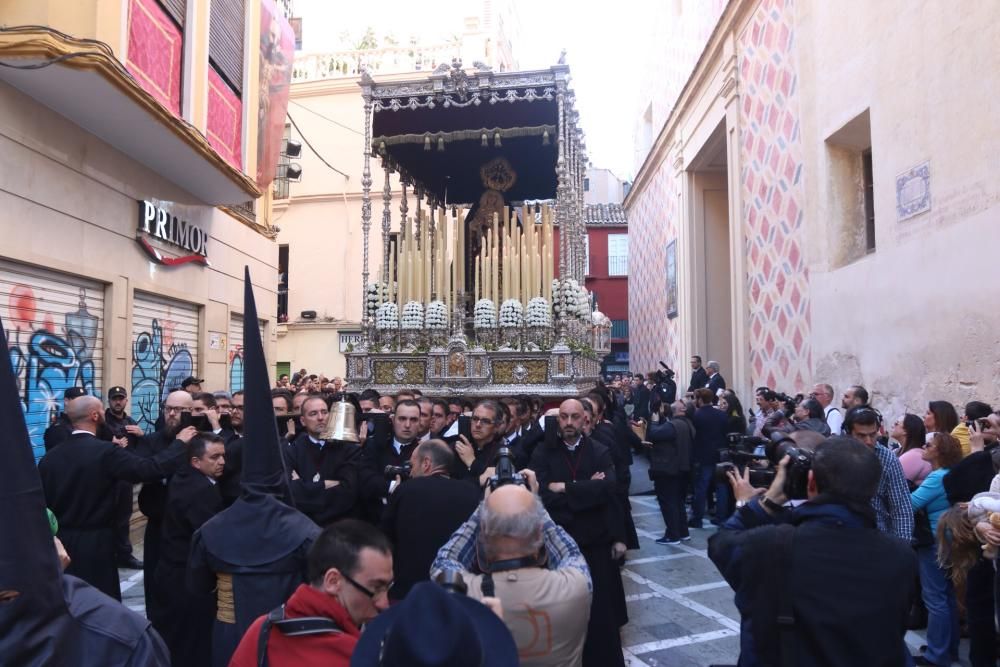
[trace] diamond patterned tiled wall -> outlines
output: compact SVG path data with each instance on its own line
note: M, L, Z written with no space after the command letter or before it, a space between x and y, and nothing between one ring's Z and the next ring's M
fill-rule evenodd
M801 390L811 377L809 278L803 250L803 212L804 190L796 72L793 56L794 30L793 0L762 0L738 41L740 91L740 151L743 216L746 238L751 378L755 386L764 384L786 391Z

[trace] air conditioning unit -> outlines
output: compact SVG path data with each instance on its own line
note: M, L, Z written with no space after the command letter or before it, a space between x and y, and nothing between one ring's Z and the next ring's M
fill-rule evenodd
M300 318L304 320L315 320L317 316L316 311L312 310L306 310L300 312Z

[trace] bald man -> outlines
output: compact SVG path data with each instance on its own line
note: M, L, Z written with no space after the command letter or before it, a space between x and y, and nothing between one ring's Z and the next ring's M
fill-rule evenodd
M593 582L593 596L587 638L583 653L583 667L625 667L618 629L628 621L623 585L616 561L625 554L624 520L616 491L615 466L608 448L584 434L586 415L583 404L574 398L561 403L558 414L559 433L557 437L550 437L533 452L530 468L536 473L542 501L555 523L564 528L580 547L590 569Z
M506 485L489 494L486 500L439 552L432 566L432 577L445 571L460 572L468 587L468 596L480 600L488 594L501 600L504 611L504 620L515 639L522 667L581 666L591 606L591 581L586 561L574 540L550 518L537 494L537 482L532 471L525 469L524 473L535 493L517 485ZM473 556L478 552L480 556L490 574L474 574Z
M114 529L115 525L114 490L118 481L151 482L165 476L183 456L183 443L176 442L154 457L145 458L110 442L98 439L95 435L106 418L101 400L90 395L77 398L67 407L66 416L72 426L72 433L63 444L47 453L38 464L47 504L59 521L59 536L71 560L67 573L78 577L116 599L121 599L115 556Z
M144 535L143 579L147 616L158 629L163 626L163 612L165 608L163 597L156 586L154 575L159 559L163 520L165 513L168 482L175 470L187 461L183 455L172 462L165 475L144 484L138 496L139 509L148 518ZM179 390L169 393L162 410L163 427L156 431L141 438L135 448L136 453L147 458L155 457L177 445L182 452L187 444L198 432L194 427L181 428L183 414L192 412L193 398L189 391Z

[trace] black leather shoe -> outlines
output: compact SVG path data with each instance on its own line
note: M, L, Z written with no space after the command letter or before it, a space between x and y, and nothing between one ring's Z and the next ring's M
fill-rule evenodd
M117 564L118 568L124 569L141 570L144 566L143 562L137 559L132 554L126 558L119 559Z

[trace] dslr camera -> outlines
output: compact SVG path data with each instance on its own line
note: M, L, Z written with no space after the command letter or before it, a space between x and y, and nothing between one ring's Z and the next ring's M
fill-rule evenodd
M491 491L508 484L516 484L527 487L527 480L520 474L516 470L510 450L507 446L502 446L499 451L494 475L489 478L488 482Z
M411 465L408 461L399 466L387 465L384 470L384 476L387 481L393 481L397 475L403 480L409 479L411 475Z
M720 461L715 468L715 482L728 484L728 472L733 469L739 476L749 467L749 483L756 488L769 488L775 479L780 461L787 455L791 458L787 466L784 493L789 499L807 499L808 473L812 463L812 452L796 447L795 442L782 433L775 433L773 439L748 436L735 433L727 435L727 449L720 450Z

